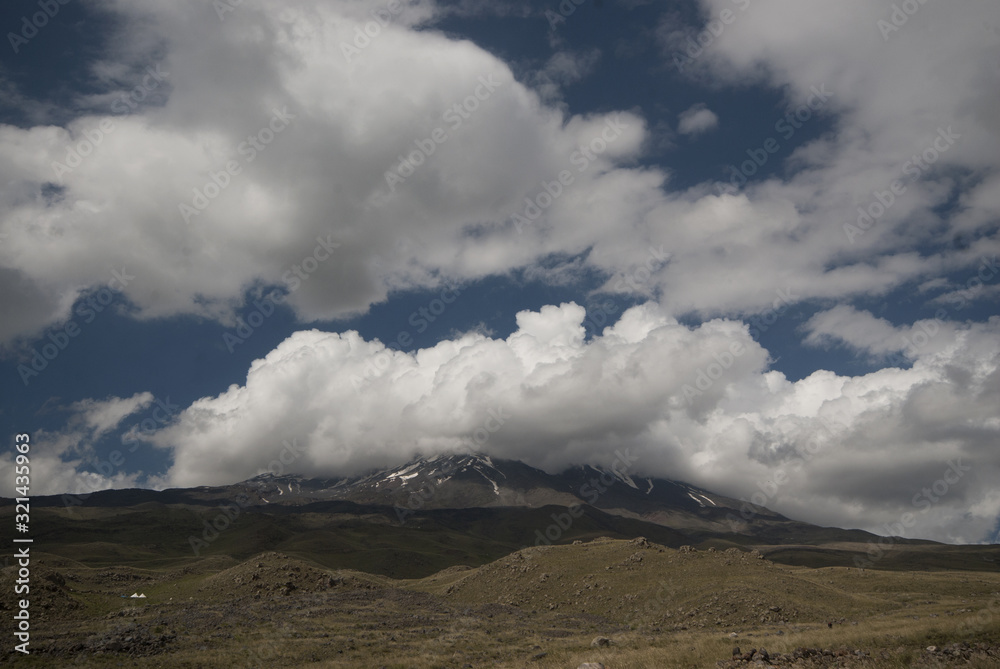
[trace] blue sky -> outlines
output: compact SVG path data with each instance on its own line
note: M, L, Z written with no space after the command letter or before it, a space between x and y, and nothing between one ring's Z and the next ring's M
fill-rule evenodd
M216 484L247 478L267 468L287 438L304 445L296 470L315 475L351 474L428 453L476 448L552 470L577 462L610 460L615 448L634 448L644 471L749 499L777 475L788 482L767 495L767 506L804 521L877 530L913 513L909 535L969 543L996 540L999 514L1000 270L996 269L1000 199L1000 8L984 0L948 5L853 1L836 4L769 0L522 2L180 2L168 6L120 0L97 3L9 2L1 16L7 42L0 51L0 307L0 430L9 444L18 431L36 436L35 493ZM484 444L472 437L491 408L511 416ZM0 463L6 495L10 457Z

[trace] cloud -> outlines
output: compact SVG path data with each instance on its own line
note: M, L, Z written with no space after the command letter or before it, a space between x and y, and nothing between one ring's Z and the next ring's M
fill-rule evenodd
M359 472L369 467L399 462L419 451L434 452L476 447L476 433L494 410L505 417L505 426L489 438L489 450L551 468L600 456L610 439L643 441L650 419L668 402L681 406L683 380L696 377L698 364L711 364L710 350L725 351L745 326L716 320L690 331L652 305L628 310L614 327L584 343L583 308L570 303L517 314L518 330L502 341L471 333L409 355L360 338L357 333L297 332L251 368L245 386L234 386L218 397L201 399L186 410L176 424L158 433L153 443L173 450L175 459L169 480L185 485L254 475L272 459L273 453L286 439L298 439L308 454L298 465L307 472ZM762 366L767 355L750 341L752 352L740 358L736 367ZM694 350L700 337L706 350ZM722 384L706 396L722 393Z
M786 482L766 498L766 505L792 517L827 524L876 530L910 510L919 520L911 535L955 541L983 540L1000 513L1000 499L986 496L1000 472L995 411L1000 391L1000 318L978 325L947 324L938 347L923 347L910 370L889 368L863 376L843 377L823 370L794 383L768 368L769 354L750 337L746 324L716 319L695 327L683 326L652 302L629 309L613 327L590 339L584 339L584 309L572 303L517 314L518 329L504 340L471 333L407 354L361 338L356 332L299 331L251 366L245 384L190 405L175 423L152 436L153 444L171 450L174 460L163 484L177 486L229 483L266 469L288 442L297 444L298 459L286 469L317 476L358 473L373 467L397 465L415 454L479 450L555 471L574 463L605 460L615 449L629 448L638 456L636 471L690 482L747 500L783 472ZM975 467L927 510L912 501L924 487L933 485L956 458Z
M713 112L703 103L697 103L686 110L679 115L678 133L682 135L698 135L715 128L718 124L718 116Z
M153 402L154 398L152 394L148 392L134 394L131 398L118 398L114 397L104 400L98 400L88 399L76 402L70 406L70 410L76 413L76 418L84 426L92 431L92 438L97 439L118 426L123 419L148 406Z
M288 304L303 323L357 314L397 290L430 288L533 268L552 256L585 257L588 269L609 275L611 289L644 257L650 244L675 254L650 280L641 294L656 294L668 312L712 317L750 314L769 307L779 289L805 300L881 296L900 285L968 267L1000 249L993 224L999 182L989 176L1000 154L995 73L984 65L1000 48L977 26L998 11L986 2L961 13L924 5L907 27L885 44L876 27L880 9L856 0L808 13L789 0L755 3L706 48L699 62L716 85L751 79L786 91L789 106L761 127L766 133L796 109L834 119L832 132L792 150L789 175L733 189L710 183L672 191L667 171L640 163L651 140L645 119L634 112L574 115L515 80L507 63L468 41L454 40L431 28L449 11L427 1L409 4L365 41L356 32L384 2L246 2L219 20L212 6L188 1L168 5L122 0L110 5L122 26L113 51L92 69L108 90L79 102L88 111L65 125L0 126L0 231L0 278L15 309L0 331L7 343L72 316L71 305L84 291L106 284L121 267L136 275L121 297L137 319L193 314L230 324L248 291L271 285L290 291ZM937 141L941 125L960 137L859 237L844 230L902 174L905 162ZM598 54L559 51L546 66L558 88L587 74ZM341 246L305 280L293 282L293 272L320 239L332 239ZM564 170L573 182L526 226L517 224ZM955 196L960 172L962 209L949 215L942 206ZM921 25L933 24L937 49L924 49ZM701 0L709 16L731 5L727 0ZM972 241L955 248L949 227L962 230ZM78 150L89 154L57 176L54 163L69 165ZM289 120L278 133L269 128L278 113ZM745 160L747 147L735 147L732 160ZM428 139L437 131L446 133L443 144ZM45 197L57 183L60 197Z
M784 175L743 185L735 176L725 185L730 193L747 200L683 202L700 215L686 216L676 235L660 239L678 258L662 275L666 304L707 314L732 313L759 308L761 298L780 288L780 275L803 298L830 297L842 302L861 295L877 296L910 281L932 279L949 272L972 269L1000 247L995 220L1000 133L996 124L1000 70L988 65L1000 58L1000 39L986 28L1000 19L1000 6L977 2L960 18L945 7L924 5L905 27L884 41L877 22L888 17L889 8L857 0L827 5L816 13L791 0L742 3L736 9L729 0L702 0L703 16L715 21L723 11L736 16L717 37L710 32L680 75L711 86L756 84L786 91L788 105L759 126L784 148L793 148ZM665 61L688 58L686 31L662 31ZM830 127L821 137L805 142L797 130L815 123L820 115ZM737 163L760 146L735 147L732 160ZM859 207L879 213L877 221L859 215ZM961 197L961 211L945 206L951 197ZM930 28L939 50L925 48ZM960 246L951 243L959 230L969 242ZM708 276L733 276L733 281L710 281ZM974 180L956 179L958 172L977 175ZM903 190L897 197L889 189L896 181ZM780 272L764 260L779 258ZM652 215L665 226L669 216ZM696 296L688 303L680 294ZM921 79L915 72L933 73Z
M868 312L862 312L849 305L842 305L817 313L802 327L809 333L803 343L815 346L823 346L835 342L844 342L856 348L879 353L898 350L900 346L898 330L887 320L876 318Z
M979 288L967 289L961 289L943 294L935 298L931 303L944 303L948 304L957 302L963 304L976 300L991 300L995 302L996 298L1000 297L1000 284Z
M920 331L921 322L911 327L896 327L886 320L873 316L870 312L858 310L848 305L841 305L830 309L816 313L801 328L808 334L803 341L806 345L829 348L836 345L845 345L858 351L865 352L876 358L912 348L910 341L914 333ZM936 335L941 329L934 321L923 321L926 327L931 327Z
M0 248L0 268L16 302L37 306L14 311L4 330L8 341L70 316L70 305L88 287L104 284L122 267L137 276L123 291L137 319L194 314L230 323L247 289L264 284L288 288L292 271L323 237L343 245L288 297L290 306L304 322L360 313L395 289L430 287L444 280L468 280L527 266L559 249L583 250L589 239L538 244L544 226L518 234L509 221L525 201L564 169L580 169L573 189L612 198L617 163L637 157L644 138L644 123L633 115L570 116L541 104L537 95L515 81L507 64L467 41L451 40L436 32L411 30L434 15L431 4L415 3L358 49L354 29L372 19L362 5L385 9L378 3L304 3L291 15L278 3L245 4L219 20L210 4L189 3L171 7L121 1L115 6L124 25L120 57L159 76L138 78L166 97L157 104L135 103L127 83L90 102L95 111L63 126L0 127L0 174L9 185L0 198L0 229L9 236ZM561 85L583 76L597 55L556 54L546 68ZM405 161L437 130L447 137L441 145L410 175ZM569 160L580 144L600 146L574 167ZM623 122L610 147L600 134L614 118ZM491 234L469 236L468 224L486 220ZM40 196L53 182L61 188L57 201ZM398 231L404 228L416 244L400 246ZM386 174L399 170L405 183L390 183ZM276 113L289 121L278 133L273 124ZM101 72L114 71L113 63L101 62ZM563 210L566 195L551 212Z
M542 69L533 75L532 80L536 89L544 100L554 102L561 100L563 89L568 86L581 80L593 71L601 56L600 50L593 50L576 52L564 50L553 54Z
M101 400L87 399L75 402L62 410L69 412L65 428L55 432L39 430L32 433L30 457L31 477L31 494L44 495L68 493L81 494L112 488L138 487L143 473L139 471L126 472L126 455L120 453L107 461L96 458L94 445L97 441L118 427L124 419L151 405L155 398L148 392L140 392L128 398L110 397ZM10 452L0 459L0 495L14 497L14 453Z

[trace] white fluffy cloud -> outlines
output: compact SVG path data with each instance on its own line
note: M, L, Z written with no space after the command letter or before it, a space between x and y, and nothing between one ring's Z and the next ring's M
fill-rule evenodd
M766 506L811 522L879 530L911 511L918 519L907 535L958 541L983 541L1000 513L1000 499L994 493L1000 462L995 446L1000 430L994 411L1000 398L1000 317L984 325L942 327L941 346L923 348L911 370L887 369L855 378L820 371L794 384L768 368L769 354L753 341L743 323L717 319L692 328L680 324L652 302L626 311L618 323L590 341L583 338L584 309L570 303L517 314L518 330L502 341L472 333L407 355L355 334L299 331L251 366L245 384L190 405L175 424L154 435L154 444L173 450L174 462L164 483L182 486L223 483L257 474L280 456L287 442L296 444L299 455L287 468L316 475L357 473L371 467L396 464L416 454L475 449L556 471L572 463L602 460L616 448L630 448L639 456L636 471L693 482L736 497L767 491ZM932 504L913 500L943 477L951 462L973 467ZM774 491L766 483L786 480Z
M135 276L123 290L141 318L190 313L226 320L247 289L262 283L288 286L292 269L310 255L320 239L342 246L290 295L290 304L305 321L361 312L395 288L429 286L444 279L470 279L529 265L547 253L586 249L598 220L582 221L580 238L543 241L550 225L541 222L518 232L509 220L563 170L574 171L574 195L563 195L550 212L564 219L589 196L615 201L625 178L614 166L637 155L645 134L642 120L629 113L570 118L515 81L507 65L474 44L411 28L435 13L428 3L414 5L365 42L354 34L384 2L299 3L291 12L284 2L246 2L219 21L211 5L190 2L173 5L122 1L114 4L126 24L121 57L144 65L121 88L164 97L161 104L128 109L114 93L85 101L95 111L63 127L0 127L0 177L10 185L0 195L0 229L8 235L0 250L0 267L12 316L0 332L8 341L66 316L74 299L87 287L107 284L122 267ZM597 55L555 57L548 68L563 83L579 78ZM569 162L580 145L595 147L592 153ZM45 195L49 182L61 186L56 195ZM404 159L422 163L412 174ZM89 153L78 162L73 152Z
M894 354L902 354L911 359L915 359L922 353L941 351L952 345L959 326L946 320L948 310L939 310L940 317L921 320L909 326L894 326L886 320L874 317L871 313L842 305L814 315L803 327L807 334L804 343L814 346L828 346L842 344L869 354L876 359Z
M892 4L854 0L816 5L787 0L756 0L752 3L701 0L718 36L706 30L707 45L688 61L686 55L695 35L668 24L663 32L665 59L683 63L685 75L710 84L755 82L786 89L790 107L761 125L761 138L772 137L784 150L794 146L788 177L745 187L733 199L688 201L650 212L659 238L676 256L662 275L666 305L710 314L758 308L786 284L803 297L849 298L854 295L880 295L904 283L962 269L974 272L981 259L997 254L997 158L1000 154L1000 67L1000 5L985 1L962 2L962 8L926 2L904 26L884 40L877 21L891 18ZM795 128L815 122L818 113L833 121L833 131L814 141L804 144ZM738 169L751 151L761 146L734 146L732 162ZM877 213L877 220L864 219L858 231L859 207ZM960 194L959 210L940 206ZM906 189L900 196L888 190L896 180ZM732 23L718 23L723 12L732 12ZM958 234L971 241L967 245L952 244ZM880 214L879 195L889 206ZM971 180L958 177L963 173L978 175Z
M999 12L995 3L969 1L963 12L928 4L886 42L875 25L884 9L858 0L804 9L792 0L760 0L742 13L696 62L704 74L725 81L750 77L787 90L792 108L824 89L818 111L836 119L835 133L797 148L794 175L719 197L710 185L671 192L664 171L630 167L649 139L644 120L634 114L575 117L515 81L507 64L474 44L424 29L442 11L429 1L410 4L365 42L357 33L385 3L247 1L219 20L211 5L120 0L110 5L123 19L118 49L94 70L115 91L79 101L92 112L64 126L0 127L0 210L0 277L11 316L0 329L6 342L65 317L80 291L106 284L121 266L137 276L123 290L141 318L191 313L227 321L247 289L262 284L289 285L290 272L325 238L342 246L289 296L292 307L304 322L362 312L392 291L527 269L552 253L586 256L589 267L611 273L610 288L644 259L649 243L675 254L647 284L673 313L734 316L768 307L779 289L806 299L881 294L907 281L932 278L998 252L994 213L1000 181L989 176L1000 154L995 34L983 29ZM950 126L959 137L878 221L851 242L843 228L896 179L903 178L904 164ZM511 219L526 212L563 169L572 172L573 184L526 226ZM584 75L597 54L555 54L547 67L565 82ZM961 210L945 221L938 206L949 199L960 171L983 177L964 180ZM56 177L53 165L87 144L88 136L101 141L77 167ZM959 230L975 241L965 247L918 254L914 245L948 241ZM187 224L178 209L217 191L214 181L228 184ZM135 88L148 99L126 113L118 95ZM293 116L279 134L268 129L277 108ZM419 154L438 128L447 135L430 156ZM733 4L727 0L702 0L710 17ZM251 134L272 140L259 151L244 143ZM927 27L933 26L935 49L925 49ZM745 147L734 147L733 162L745 159ZM424 161L411 175L403 160ZM385 174L395 169L402 178L388 185ZM691 114L701 128L708 109Z
M683 135L698 135L714 128L718 125L718 116L702 103L698 103L687 109L679 115L678 132Z

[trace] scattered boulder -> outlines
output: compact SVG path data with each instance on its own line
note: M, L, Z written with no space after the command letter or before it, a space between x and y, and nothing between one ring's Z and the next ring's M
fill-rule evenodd
M839 649L799 647L788 653L769 653L764 649L751 649L744 654L736 646L730 659L717 661L716 666L720 669L746 669L760 667L770 667L774 669L817 669L831 667L848 667L859 669L872 666L873 655L869 651L844 647ZM1000 666L1000 647L982 643L971 644L963 642L941 647L931 646L924 649L920 664L914 665L922 667L965 666L971 661L986 663L978 666ZM883 660L892 660L892 654L885 648L875 654ZM896 652L900 653L906 649L899 647Z
M610 646L612 642L608 637L598 636L592 641L591 646L594 647L605 647Z
M134 622L114 627L107 631L90 637L83 642L81 650L88 650L95 653L118 653L133 656L149 656L158 654L166 651L169 644L175 640L176 636L173 632L167 632L160 634L151 631L148 626Z

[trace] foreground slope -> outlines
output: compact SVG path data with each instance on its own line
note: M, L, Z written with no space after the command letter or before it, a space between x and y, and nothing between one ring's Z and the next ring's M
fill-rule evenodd
M349 570L335 570L281 553L266 552L242 561L219 557L202 558L177 569L90 568L66 558L39 554L32 655L17 658L18 666L283 667L575 667L590 660L614 668L744 666L939 667L1000 667L1000 574L959 572L884 572L839 568L806 569L776 565L753 552L676 550L643 540L603 540L559 546L527 548L479 567L453 567L422 579L401 580ZM16 575L10 566L0 573L0 587L9 590ZM144 600L121 598L136 589L148 595ZM769 660L758 664L751 659L766 647ZM10 635L10 616L3 613L2 633ZM748 656L732 664L733 646Z

